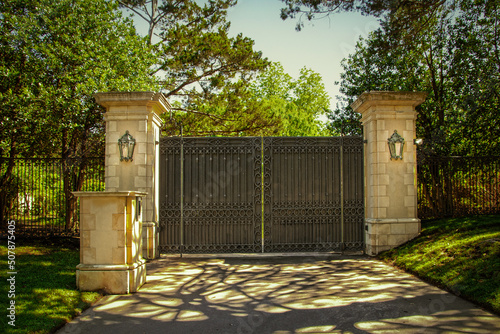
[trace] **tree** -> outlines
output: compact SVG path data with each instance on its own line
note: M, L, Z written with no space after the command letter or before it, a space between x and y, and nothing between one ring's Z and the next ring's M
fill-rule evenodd
M34 150L26 145L38 145L35 150L43 155L54 154L61 156L82 156L95 149L102 138L102 109L94 102L92 95L95 91L153 89L155 85L154 78L147 75L152 62L149 49L142 38L137 35L131 21L123 19L112 2L102 1L60 1L56 4L47 0L30 1L30 8L21 1L12 0L1 2L2 18L0 29L2 29L0 71L2 78L0 85L0 99L4 116L1 123L2 134L0 148L4 154L11 156L24 155ZM12 145L17 145L17 154L9 154ZM12 141L9 133L19 136ZM21 142L25 145L21 151Z
M448 50L450 66L451 89L455 111L451 136L454 143L454 151L458 154L481 155L498 155L500 132L500 38L499 33L500 11L500 1L496 0L461 1L460 13L449 30L449 43Z
M389 1L385 0L281 0L285 3L286 7L281 9L281 18L284 20L290 18L299 18L295 29L299 31L304 27L303 17L309 21L316 19L320 19L333 14L344 12L359 12L364 15L372 15L376 17L385 17L386 19L397 18L390 23L394 32L407 31L418 32L428 24L427 18L431 16L442 8L442 6L454 4L455 0L430 0L422 1L400 0L393 0Z
M204 118L203 122L188 119L197 117L197 113L186 113L182 115L177 115L177 121L182 122L184 133L200 135L224 135L229 134L241 136L316 136L324 134L324 126L318 119L319 115L324 115L329 106L329 98L326 92L320 75L304 67L300 72L299 78L295 79L285 72L280 63L272 63L269 67L258 75L250 84L239 82L239 84L244 86L239 94L229 95L229 99L225 94L218 95L218 99L199 107L200 112L211 116Z
M272 63L270 67L264 72L259 75L251 87L254 97L262 104L263 108L267 108L273 116L278 122L270 134L281 136L317 136L325 134L324 127L319 120L319 116L324 115L329 108L329 97L326 91L320 75L312 70L305 68L300 69L299 78L295 80L289 74L285 73L281 63Z
M426 123L422 128L429 130L425 135L437 142L445 139L443 129L444 111L446 102L444 99L446 64L443 60L444 27L450 22L450 15L456 8L458 0L409 1L405 0L388 1L382 0L335 0L331 1L317 0L282 0L286 5L281 14L282 19L298 18L297 31L304 27L304 17L308 20L319 19L329 15L344 12L357 11L365 15L372 15L379 18L382 28L374 32L368 40L358 43L355 54L343 61L344 72L341 77L341 92L345 95L340 97L337 108L328 115L330 122L327 129L333 134L361 134L360 117L352 112L350 105L356 97L366 90L382 90L425 89L417 81L424 78L422 74L429 70L427 79L432 81L432 88L426 104L420 107L423 111L430 103L436 107L434 117L433 112L423 113L419 120Z
M500 90L500 67L498 27L500 0L462 0L457 8L447 7L425 19L431 24L417 34L411 35L412 43L406 43L410 38L410 32L401 31L400 40L395 39L390 30L392 20L382 20L382 28L372 33L367 40L360 40L354 53L343 61L344 72L341 76L340 88L344 105L349 105L365 90L425 91L429 94L425 102L418 108L417 125L417 136L424 139L424 145L418 148L420 161L427 156L447 156L451 155L466 156L497 155L500 147L500 117L498 113ZM443 209L451 199L450 177L442 178L440 169L432 169L420 175L423 186L423 194L431 205ZM339 115L343 117L355 117L351 109L347 107L330 116L336 123L331 122L330 129L337 127Z
M123 18L115 3L102 0L63 0L55 2L48 0L24 1L10 0L1 2L0 73L0 100L3 116L0 125L0 153L8 155L11 160L1 179L1 194L5 194L12 171L13 158L20 156L48 155L63 157L64 188L67 202L67 229L73 228L76 200L70 192L80 189L83 181L81 170L86 166L83 158L75 167L68 164L70 157L84 158L98 153L102 154L104 134L103 109L97 105L92 96L93 92L115 90L126 91L155 89L154 78L148 75L152 64L150 50L145 40L137 35L131 21Z
M183 134L190 136L258 136L272 133L279 121L274 115L272 110L262 103L254 98L248 87L249 84L240 80L234 83L229 87L224 88L220 94L215 95L209 100L205 102L200 101L200 104L192 107L189 112L175 112L172 120L167 120L167 134L179 135L180 127L182 125Z
M191 133L207 134L209 124L213 126L211 134L237 135L242 132L254 132L267 126L266 115L261 114L261 110L252 105L242 109L241 101L246 100L248 84L254 76L268 65L267 59L263 58L261 53L253 51L253 41L241 35L229 37L229 24L226 20L226 10L237 3L233 0L208 0L201 7L195 0L149 0L145 1L135 0L121 0L120 4L133 12L149 24L148 39L157 51L156 65L152 74L162 77L162 90L172 103L175 118L182 122L185 130ZM175 129L166 129L171 133Z
M355 53L341 63L345 71L341 74L340 91L344 96L340 98L343 105L348 106L364 91L373 90L425 91L429 93L426 102L420 106L417 122L417 134L427 142L425 149L428 154L445 155L463 155L494 154L498 146L497 141L486 140L484 133L492 134L499 139L498 126L500 120L497 113L499 88L498 70L500 66L497 47L499 40L496 30L499 14L499 1L481 1L463 0L458 9L445 8L426 20L431 23L420 34L412 35L413 41L411 45L399 40L394 40L390 31L391 21L383 20L381 28L371 34L367 40L361 40L357 45ZM351 115L352 111L347 107L342 115ZM402 34L403 39L410 38ZM336 115L331 115L332 119L336 119Z

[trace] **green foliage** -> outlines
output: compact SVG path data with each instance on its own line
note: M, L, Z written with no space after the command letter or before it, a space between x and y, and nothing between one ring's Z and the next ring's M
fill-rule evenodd
M230 94L230 90L203 104L195 111L187 113L176 113L174 118L183 123L184 135L223 135L252 136L268 135L277 136L319 136L325 134L324 127L317 117L325 114L329 106L329 98L326 92L320 75L311 70L304 68L300 71L299 78L295 79L286 73L280 63L272 63L267 69L263 71L250 83L246 83L241 80L235 83L233 87L238 87L238 94ZM200 116L206 116L200 120Z
M500 119L499 115L500 105L500 37L497 32L500 18L500 0L463 0L460 5L461 15L456 18L456 22L449 31L449 38L452 44L449 48L451 85L456 113L452 114L453 120L452 139L455 144L455 151L470 153L477 155L498 153L500 133Z
M426 280L445 288L465 298L469 299L498 313L500 312L500 216L478 216L466 218L427 221L423 221L422 233L415 239L395 249L382 253L379 257Z
M53 154L67 156L78 155L82 156L95 154L102 146L103 134L102 108L98 107L92 97L93 92L115 90L127 91L150 89L154 87L153 79L147 75L152 62L146 42L136 34L131 21L123 18L113 2L101 0L58 1L40 0L27 2L16 0L8 0L1 3L0 72L0 100L3 115L0 127L0 151L11 156L41 154Z
M281 63L272 63L268 69L259 75L251 87L254 97L261 103L263 108L268 108L277 122L271 135L284 136L318 136L326 134L322 124L318 119L319 116L324 115L329 108L329 97L326 91L320 75L312 70L306 68L302 68L298 79L294 80L289 74L285 73Z
M0 103L2 115L0 122L0 156L19 157L57 156L64 159L62 171L67 212L66 217L66 229L72 229L76 222L76 199L70 192L81 189L81 177L77 183L76 189L71 187L71 179L78 178L85 166L85 159L77 166L69 166L66 159L77 156L83 158L103 154L104 142L103 108L97 105L92 94L98 91L119 91L156 90L155 78L148 74L155 60L151 55L152 50L144 38L137 35L131 20L123 18L115 2L103 0L63 0L59 1L41 0L27 1L17 0L8 0L0 3ZM13 184L12 163L0 177L0 216L2 223L8 202L7 193Z
M63 180L62 163L60 159L17 159L11 175L10 183L4 198L7 209L8 219L13 219L27 225L34 225L41 228L50 226L58 231L64 228L64 218L67 214L63 204L65 196ZM96 165L101 161L95 160L86 165L83 170L78 170L78 165L74 164L71 173L75 178L70 181L70 190L78 190L76 178L82 177L83 181L80 191L104 191L103 165ZM4 158L0 162L0 175L5 173L6 165Z
M406 30L394 25L395 20L404 18L397 13L382 20L382 27L374 32L365 40L361 39L357 44L355 52L342 62L344 70L341 76L340 91L344 95L341 99L341 105L329 116L333 121L330 127L332 132L336 130L343 119L357 119L349 106L362 92L373 90L414 91L423 91L428 93L427 101L418 108L417 135L428 144L423 148L427 154L448 155L493 155L498 151L500 134L498 113L500 86L498 71L500 66L497 47L499 40L496 28L500 12L500 1L462 0L459 9L453 4L447 4L421 18L426 24L417 31L413 29Z
M128 1L122 0L119 4L129 9L149 24L148 39L157 52L153 74L162 77L162 90L172 104L177 122L182 122L185 135L237 135L258 133L274 124L265 110L249 100L250 93L247 87L254 76L268 65L267 59L263 58L261 53L253 50L254 41L241 35L229 37L229 24L226 20L227 9L236 4L235 0L212 0L201 3L193 0L183 1L166 0ZM167 133L178 133L178 126L173 122L167 126Z
M384 0L331 0L327 1L315 0L282 0L286 5L281 11L281 17L284 21L289 18L299 18L295 29L299 31L304 27L303 19L305 18L309 21L327 16L331 14L354 11L360 12L364 15L372 15L378 17L382 16L389 17L402 17L403 19L394 19L393 26L398 30L402 29L407 30L418 31L422 24L427 23L421 18L437 10L440 6L447 2L455 2L451 1L441 0L411 1L403 0L394 0L390 1Z
M214 95L211 99L204 102L200 101L201 105L193 105L193 109L187 112L182 110L181 102L174 102L174 106L179 107L173 114L174 122L167 118L167 134L179 135L179 123L183 124L183 134L187 136L256 136L268 133L274 129L277 123L276 119L270 111L266 109L260 102L254 99L248 88L248 84L242 81L238 81L223 89L222 93Z
M8 318L2 317L1 324L7 333L17 334L26 333L50 333L56 328L69 321L101 297L98 293L81 292L76 289L75 267L79 262L79 250L71 244L71 240L63 240L59 243L51 244L49 239L37 242L23 240L16 240L16 269L18 273L16 277L16 326L12 327L6 324ZM0 247L0 264L2 268L1 278L4 282L7 277L7 247L3 241ZM2 284L0 288L0 303L8 306L8 284Z

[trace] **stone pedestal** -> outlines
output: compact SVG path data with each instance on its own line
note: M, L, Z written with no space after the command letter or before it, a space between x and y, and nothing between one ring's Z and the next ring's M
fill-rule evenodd
M110 92L108 93L98 93L94 95L97 102L107 108L104 117L106 124L105 180L106 191L124 191L133 190L148 193L143 201L143 226L144 244L143 256L148 259L152 259L158 257L158 239L157 234L159 211L159 144L162 122L160 115L170 111L170 105L161 93L149 92ZM120 161L118 141L127 131L131 134L136 141L134 153L132 161Z
M80 262L76 272L78 289L82 291L95 291L102 290L112 294L126 294L136 292L141 285L145 282L146 274L145 262L142 257L142 234L140 200L146 193L130 191L107 192L75 192L74 195L80 197Z
M416 114L415 108L425 100L426 93L402 92L365 92L352 105L353 110L362 114L362 122L364 129L364 136L367 143L365 149L365 194L366 250L367 254L374 255L402 244L418 235L420 231L420 221L417 215L416 149L413 141L416 134L415 126ZM392 159L389 151L388 140L395 130L405 139L403 159Z

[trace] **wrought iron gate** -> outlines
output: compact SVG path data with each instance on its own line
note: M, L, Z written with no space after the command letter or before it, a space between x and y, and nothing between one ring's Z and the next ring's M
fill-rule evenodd
M161 162L160 167L160 228L160 251L167 253L185 252L190 253L225 252L256 252L261 250L262 193L261 188L261 138L178 138L161 138L160 149Z
M189 138L170 137L161 139L160 188L160 251L164 253L249 252L327 251L363 250L364 203L363 198L363 142L361 137L284 137Z
M264 139L264 156L265 186L264 190L265 206L265 237L264 248L266 252L285 251L341 251L347 249L363 249L364 202L363 197L364 182L363 177L363 142L361 137L274 137Z

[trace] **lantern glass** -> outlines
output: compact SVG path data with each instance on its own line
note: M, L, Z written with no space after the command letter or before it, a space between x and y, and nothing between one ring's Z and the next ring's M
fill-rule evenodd
M136 141L130 134L128 130L127 130L125 134L118 140L119 149L120 153L120 161L133 161L133 155Z
M396 160L401 159L402 161L403 157L404 143L404 138L399 135L396 130L395 130L391 137L389 139L388 137L388 142L391 159L395 159Z

